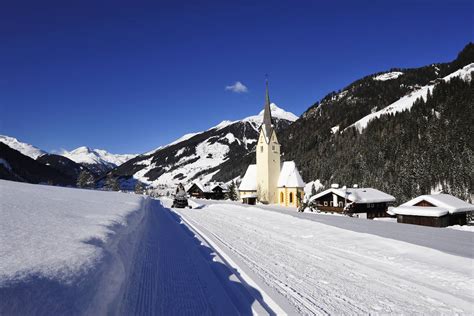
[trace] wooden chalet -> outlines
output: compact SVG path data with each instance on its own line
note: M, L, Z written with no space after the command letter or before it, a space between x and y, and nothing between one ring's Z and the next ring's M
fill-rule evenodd
M445 227L453 225L467 225L467 212L474 212L474 205L463 201L451 195L445 194L435 194L433 195L423 195L409 201L395 208L390 208L389 212L397 217L397 222L402 223L438 227Z
M333 187L320 193L315 195L309 199L310 203L315 204L318 210L325 212L330 212L354 214L360 217L365 217L369 219L380 217L386 217L390 216L387 212L389 205L395 202L395 197L378 190L371 188L338 188L337 185L333 185Z
M212 199L219 200L224 199L227 192L227 185L220 183L211 183L204 185L202 183L195 181L190 186L187 191L190 196L196 198L208 199Z

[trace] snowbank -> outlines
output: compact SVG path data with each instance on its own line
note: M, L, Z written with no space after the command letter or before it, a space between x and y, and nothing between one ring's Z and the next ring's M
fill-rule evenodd
M107 302L123 274L123 269L118 252L118 243L127 238L131 229L137 227L144 215L144 206L147 202L142 196L115 192L106 192L26 184L0 180L0 314L14 312L12 308L28 295L29 300L24 302L21 311L28 311L29 305L35 313L40 313L42 308L50 313L48 303L54 302L55 307L62 305L62 309L55 309L55 313L81 313L95 303L91 301L100 286L103 291L100 299ZM109 278L108 282L96 282L104 278ZM43 306L37 306L39 300ZM71 303L71 297L76 297ZM110 277L109 272L115 274Z

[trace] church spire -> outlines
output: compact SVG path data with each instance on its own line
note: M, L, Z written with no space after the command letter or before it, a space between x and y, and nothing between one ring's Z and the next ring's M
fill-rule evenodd
M265 102L263 119L263 123L265 130L266 137L268 138L271 136L272 126L272 120L270 102L268 84L268 78L266 78L266 89Z

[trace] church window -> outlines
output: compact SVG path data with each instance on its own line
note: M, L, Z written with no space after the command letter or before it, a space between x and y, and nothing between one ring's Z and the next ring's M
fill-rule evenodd
M272 145L272 150L275 151L275 147L276 146Z
M284 203L284 194L282 191L280 194L280 202L283 203Z
M260 146L260 152L263 153L263 146Z
M294 193L290 192L289 197L289 203L293 203L293 194Z

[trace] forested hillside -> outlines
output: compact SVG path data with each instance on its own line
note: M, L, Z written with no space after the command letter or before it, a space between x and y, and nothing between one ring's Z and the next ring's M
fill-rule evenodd
M403 202L415 196L437 190L442 190L464 199L471 199L474 191L474 89L472 79L472 66L464 67L474 62L474 46L471 42L452 63L434 64L416 69L393 69L386 75L375 74L356 81L341 91L332 93L311 107L279 137L282 143L285 160L296 160L306 181L319 179L327 185L333 183L374 187L396 196L399 202ZM396 110L396 106L425 91L424 95L410 103L405 110ZM364 118L372 114L375 118L364 123ZM463 68L460 75L449 75ZM378 115L382 109L388 113ZM394 103L403 98L402 102Z

